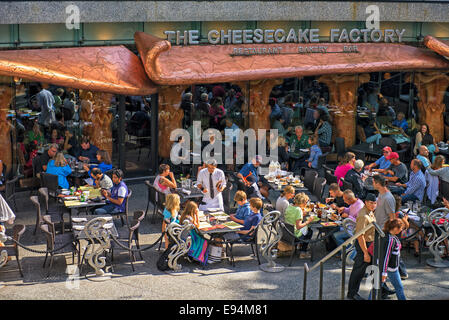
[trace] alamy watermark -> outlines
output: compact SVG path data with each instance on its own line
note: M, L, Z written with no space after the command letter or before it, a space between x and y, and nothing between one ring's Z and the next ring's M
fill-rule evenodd
M202 132L200 121L194 121L193 124L192 136L186 129L176 129L171 132L170 137L170 141L177 142L172 147L170 155L171 162L176 165L183 164L201 164L208 160L215 159L218 164L229 164L245 164L245 151L249 159L253 159L257 155L262 155L262 164L266 164L272 161L278 161L278 129L267 130L263 129L258 129L256 139L256 130L252 129L248 129L243 132L241 129L224 129L225 136L224 140L221 133L218 129L208 129ZM267 133L269 136L271 149L267 156ZM202 142L210 142L202 148ZM191 150L191 140L194 144ZM256 152L256 146L258 151Z
M67 29L71 30L74 29L80 29L80 11L79 6L71 4L73 5L69 5L65 8L65 12L68 16L65 23Z

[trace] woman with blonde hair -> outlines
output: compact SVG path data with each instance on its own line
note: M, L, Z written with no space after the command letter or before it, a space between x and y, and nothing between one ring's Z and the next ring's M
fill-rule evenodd
M444 167L445 161L445 157L442 155L437 155L434 160L433 164L429 167L428 167L427 171L430 175L439 177L441 179L446 182L449 182L449 167L445 166Z
M304 216L304 212L306 207L309 202L309 197L305 193L301 192L293 198L293 205L289 205L285 211L285 222L294 226L294 232L296 237L302 240L306 240L311 238L312 232L304 228L314 221L314 217L310 217L303 223ZM307 258L308 256L306 253L308 244L306 242L301 244L300 249L300 258Z
M163 213L162 232L164 233L166 229L167 223L168 221L169 223L174 222L179 223L178 217L178 213L180 210L180 198L178 194L167 194L166 197L165 203L165 207ZM165 240L165 248L167 249L169 244L167 235L165 234L164 238Z
M65 189L69 189L69 184L66 177L72 173L72 171L65 158L63 153L59 151L56 155L54 161L53 159L48 162L46 172L47 173L59 176L58 177L58 184L61 188Z

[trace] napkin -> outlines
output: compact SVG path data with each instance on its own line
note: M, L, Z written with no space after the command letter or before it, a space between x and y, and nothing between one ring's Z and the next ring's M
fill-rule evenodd
M183 188L182 187L181 191L186 194L189 195L191 194L191 191L189 190L187 190Z

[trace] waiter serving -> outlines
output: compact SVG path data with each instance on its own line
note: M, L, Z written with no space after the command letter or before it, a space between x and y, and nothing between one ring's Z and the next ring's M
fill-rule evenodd
M198 181L197 187L201 190L203 194L203 198L202 203L199 207L200 210L207 210L210 208L219 208L220 210L224 210L223 200L222 193L226 186L226 179L223 171L217 168L217 162L215 159L211 159L206 162L206 167L199 172L197 181Z

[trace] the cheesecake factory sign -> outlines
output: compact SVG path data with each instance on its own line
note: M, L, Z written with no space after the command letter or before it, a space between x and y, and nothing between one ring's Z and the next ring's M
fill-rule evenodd
M207 35L207 40L209 44L217 45L232 44L269 44L296 43L313 44L320 43L319 35L321 29L297 29L291 28L290 30L278 29L258 29L234 30L230 29L226 30L210 30ZM383 42L388 43L400 43L406 30L402 29L330 29L329 38L329 43L345 43L352 44L372 42L375 43ZM181 31L165 31L164 33L172 44L181 45L195 45L200 44L200 35L199 30L187 30ZM262 47L258 46L253 48L243 47L234 47L230 53L232 56L241 55L282 54L282 47ZM308 46L298 46L297 53L303 54L312 53L337 53L327 51L327 46ZM349 45L344 47L342 52L358 52L356 45Z

